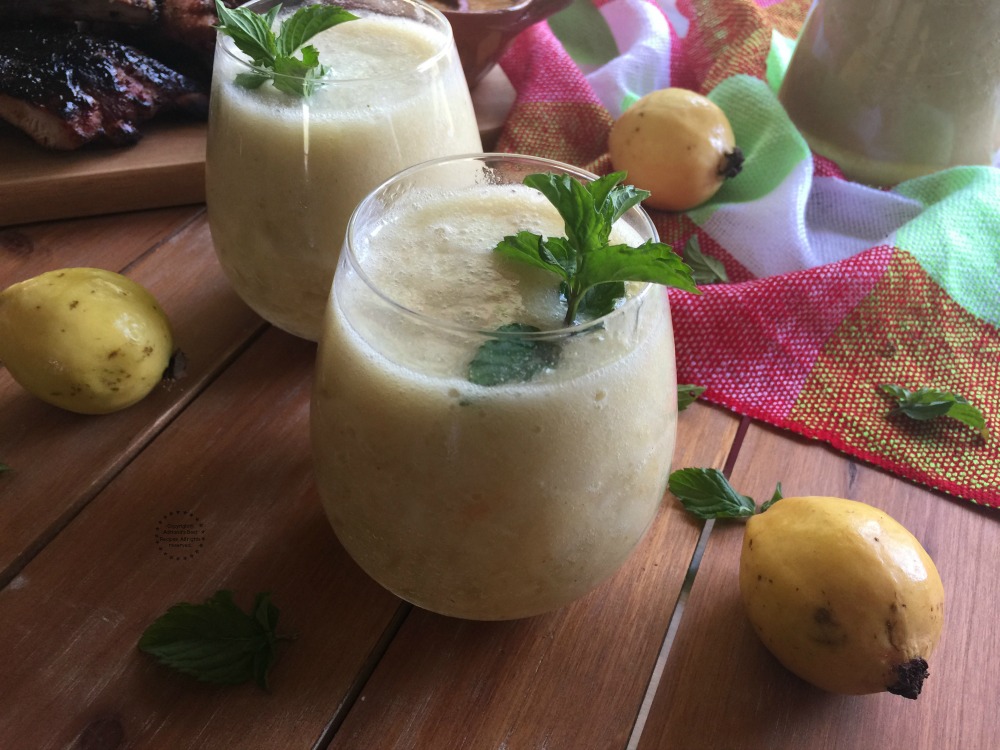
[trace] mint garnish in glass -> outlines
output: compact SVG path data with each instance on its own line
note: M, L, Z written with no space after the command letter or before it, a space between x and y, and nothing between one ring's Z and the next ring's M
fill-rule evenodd
M249 89L256 88L270 79L278 90L303 98L311 95L317 81L325 75L327 68L320 63L317 49L313 45L303 46L309 39L323 31L344 22L358 19L355 15L338 6L317 4L303 7L281 22L277 34L273 29L275 20L281 8L281 4L273 6L266 14L259 14L245 8L229 9L217 0L216 8L220 23L217 27L220 33L230 36L239 50L250 57L252 66L256 69L253 73L242 73L236 76L237 84ZM300 51L300 57L295 56L296 51Z
M538 190L554 205L564 222L565 237L545 237L526 231L504 238L493 250L510 258L549 271L557 277L566 312L563 323L567 328L583 320L592 320L612 312L626 295L626 282L647 282L661 284L699 293L690 269L668 244L649 240L636 247L610 243L612 227L627 211L641 203L649 194L630 185L620 185L627 173L616 172L586 183L566 174L545 173L528 175L523 181L525 185ZM469 368L469 381L481 385L497 385L507 382L523 382L558 361L558 345L548 341L520 338L514 346L509 339L499 337L481 346ZM498 333L515 330L509 325L499 328Z

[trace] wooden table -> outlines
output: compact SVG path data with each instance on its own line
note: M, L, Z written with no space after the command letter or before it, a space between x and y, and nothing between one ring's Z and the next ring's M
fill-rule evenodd
M759 644L740 609L736 576L742 529L737 523L704 528L668 496L648 536L619 573L583 600L562 610L520 622L482 623L443 618L412 607L378 587L349 560L326 523L314 486L308 446L308 406L314 346L267 326L234 296L214 259L203 206L187 206L0 229L0 286L58 267L88 264L121 271L150 288L166 310L189 364L186 378L159 386L149 398L122 412L100 417L72 415L35 400L0 371L0 461L13 468L0 476L0 747L5 750L145 748L377 748L483 749L912 748L974 750L1000 747L1000 727L994 707L1000 677L1000 578L991 567L1000 545L1000 515L893 478L813 443L699 403L682 413L675 465L724 467L739 490L764 500L781 480L786 494L827 494L862 499L886 509L919 537L938 563L948 593L945 632L918 702L887 695L844 697L822 693L787 673ZM298 636L282 650L267 693L252 685L216 688L171 673L135 647L143 628L177 601L199 602L225 587L246 608L257 591L270 591L281 612L281 629ZM198 546L182 555L158 542L158 528L173 518L195 523Z

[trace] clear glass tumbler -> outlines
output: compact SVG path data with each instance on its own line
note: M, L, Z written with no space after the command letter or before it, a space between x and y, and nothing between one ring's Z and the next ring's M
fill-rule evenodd
M567 173L588 181L593 175L556 162L504 153L433 160L392 177L364 200L352 216L325 317L311 407L311 439L319 490L329 521L346 550L372 578L397 595L425 609L456 617L492 620L525 617L558 608L592 590L621 566L654 519L665 491L675 440L677 402L673 336L665 288L636 283L616 310L595 320L563 328L565 309L555 275L492 252L498 240L524 229L549 236L564 234L562 220L540 193L521 184L525 175L542 172ZM491 385L469 368L488 349L501 358L525 353L539 365L532 376ZM636 245L656 236L648 216L636 207L618 221L611 241ZM517 323L538 329L501 332L497 328Z
M271 323L297 336L316 340L348 219L356 204L379 183L405 167L437 156L481 151L481 142L470 96L447 20L437 11L414 0L336 0L361 19L340 24L308 40L329 72L306 99L283 92L269 82L253 90L239 85L237 77L254 69L228 36L219 35L213 73L206 170L208 218L218 259L234 289L249 306ZM312 0L292 0L283 3L279 21ZM263 14L277 4L277 0L259 0L243 6Z

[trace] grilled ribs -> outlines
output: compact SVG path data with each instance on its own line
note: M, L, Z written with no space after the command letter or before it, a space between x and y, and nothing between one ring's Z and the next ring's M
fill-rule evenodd
M86 23L85 30L129 42L133 37L145 43L152 41L162 48L164 40L181 47L195 50L204 62L211 64L211 55L214 49L217 18L214 0L0 0L0 20L27 21L73 21ZM245 0L223 0L225 6L234 7Z
M207 110L207 93L203 84L172 69L132 47L114 40L84 34L71 30L58 30L34 26L0 31L0 117L26 132L39 144L53 149L70 150L92 141L120 145L136 142L141 136L136 126L160 111L177 108L204 117Z
M158 0L0 0L0 18L15 19L47 19L93 21L110 21L129 24L145 24L155 22L158 9Z

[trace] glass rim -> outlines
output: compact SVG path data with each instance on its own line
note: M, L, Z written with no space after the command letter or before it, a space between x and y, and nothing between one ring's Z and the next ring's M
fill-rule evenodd
M318 88L334 87L344 85L398 79L420 73L435 66L454 46L454 35L451 25L440 10L420 0L390 0L393 2L419 9L435 20L435 29L442 34L443 40L433 53L416 64L405 69L378 75L371 75L353 78L342 78L322 77L313 80L313 85ZM227 35L216 30L217 48L230 59L250 72L263 74L270 78L297 81L305 80L303 76L298 76L275 72L252 64L235 45L234 41ZM237 7L259 13L257 8L262 6L287 5L287 0L248 0ZM322 0L312 3L303 0L302 5L313 4L337 5L343 7L340 0ZM353 0L357 4L366 6L366 0Z
M571 325L537 331L501 331L468 325L411 309L389 295L366 273L356 252L354 237L359 216L388 189L412 175L450 163L509 161L539 165L541 171L557 171L592 181L600 176L581 168L556 160L519 153L487 152L452 155L428 160L409 167L388 178L370 191L353 210L348 220L341 261L348 263L369 290L396 311L438 328L491 338L540 340L563 339L602 326L610 319L626 314L630 309L640 304L651 292L651 287L661 286L651 282L637 282L643 286L636 294L629 296L613 310L603 316ZM658 233L649 215L640 205L635 205L623 217L633 215L642 223L638 231L647 235L653 243L659 241Z

